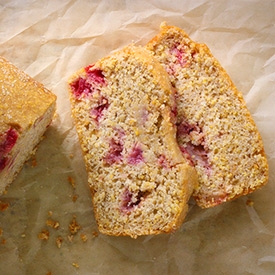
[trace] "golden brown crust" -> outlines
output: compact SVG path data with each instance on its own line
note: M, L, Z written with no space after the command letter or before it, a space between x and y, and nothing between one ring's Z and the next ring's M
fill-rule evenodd
M0 56L0 133L4 132L12 126L16 128L23 129L27 128L44 112L48 109L52 102L56 100L56 96L48 90L40 83L36 81L5 59Z

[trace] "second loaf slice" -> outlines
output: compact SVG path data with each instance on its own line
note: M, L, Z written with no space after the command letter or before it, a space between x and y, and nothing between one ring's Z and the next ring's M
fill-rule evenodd
M175 115L173 111L175 107L174 98L168 76L162 66L145 49L131 45L79 71L70 79L69 84L72 111L83 152L88 174L88 179L91 190L95 215L100 232L112 235L128 235L132 237L173 231L180 226L187 212L187 203L197 181L195 169L184 159L176 141Z
M196 168L199 179L199 187L194 191L194 196L198 204L203 208L217 205L249 193L263 186L268 181L268 166L261 137L250 113L246 106L243 96L237 89L227 74L205 44L194 43L184 31L176 27L162 24L160 33L147 44L147 49L149 49L165 68L177 93L177 138L183 153Z

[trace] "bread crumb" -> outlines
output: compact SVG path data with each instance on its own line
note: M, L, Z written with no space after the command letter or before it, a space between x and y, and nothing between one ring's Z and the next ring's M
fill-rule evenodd
M45 275L52 275L52 272L47 272L47 274Z
M92 234L94 238L97 237L98 237L99 233L97 231L93 231Z
M48 211L48 215L50 218L53 214L53 212L52 211Z
M247 199L246 204L248 206L253 207L254 206L254 202L250 199Z
M75 181L71 176L68 176L68 181L72 186L74 189L76 188Z
M35 157L34 156L31 162L31 167L33 167L33 168L37 166L37 161Z
M72 264L74 267L79 268L79 264L77 263L72 263Z
M3 233L3 229L1 228L0 228L0 235L1 237Z
M0 201L0 211L3 211L7 210L8 206L9 208L9 203L7 203Z
M60 236L59 235L56 239L56 244L58 248L62 248L61 247L63 241L63 238Z
M72 197L72 201L75 202L77 201L75 200L77 200L79 196L77 195L73 195Z
M80 235L80 236L83 242L86 242L88 239L87 235L83 233Z
M72 235L68 235L67 237L69 242L71 242L72 244L74 236Z
M81 228L81 226L77 223L76 218L74 215L72 222L69 224L69 229L72 235L76 234Z
M58 229L59 227L59 222L55 221L51 219L49 219L46 221L46 225L55 229Z
M49 232L48 230L43 230L38 234L38 238L41 240L48 240L49 238L50 233Z

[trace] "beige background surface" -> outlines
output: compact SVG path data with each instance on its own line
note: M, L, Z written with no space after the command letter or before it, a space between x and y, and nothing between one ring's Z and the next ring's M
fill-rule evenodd
M270 275L275 273L275 132L275 84L275 2L262 0L240 1L212 1L198 0L166 1L162 0L130 1L98 1L70 0L64 1L0 0L0 54L44 84L58 96L57 116L47 132L37 151L36 158L29 161L9 189L6 195L0 198L1 203L8 203L9 207L0 213L0 275L32 274L36 275L77 274L105 275L126 274L136 275L147 274L175 275L212 274ZM264 141L270 167L270 179L268 185L247 197L211 209L201 210L191 202L187 220L175 234L143 237L134 240L126 237L111 237L98 234L92 211L85 170L75 131L72 125L66 83L69 76L81 67L94 62L105 55L132 42L143 45L158 32L159 25L163 20L182 28L196 41L206 43L228 72L236 85L243 93L248 106L258 126ZM74 217L81 228L72 236L69 226ZM37 235L44 230L49 230L49 240L40 240ZM57 229L45 224L49 218L60 224ZM59 236L63 241L59 249L55 242Z

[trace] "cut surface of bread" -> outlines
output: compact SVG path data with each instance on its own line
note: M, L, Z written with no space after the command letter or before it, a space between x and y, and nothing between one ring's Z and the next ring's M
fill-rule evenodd
M179 145L183 154L197 170L199 179L199 188L194 191L194 196L198 204L204 208L214 206L247 194L266 184L268 177L268 166L262 140L242 95L234 85L228 75L211 53L206 44L199 44L191 40L183 30L173 26L168 26L164 23L159 34L150 41L146 46L165 68L169 75L172 84L176 91L177 113L177 137Z
M55 109L56 96L39 83L5 59L0 56L0 194L4 192L7 186L13 181L15 177L21 169L25 161L30 157L52 119Z
M168 76L163 67L143 48L131 45L100 60L95 64L82 69L72 76L68 83L73 114L88 173L88 180L92 194L93 207L99 230L103 233L111 235L127 235L135 238L141 235L157 234L174 231L180 226L187 212L187 203L197 181L197 176L194 168L183 157L176 141L176 128L173 123L175 118L173 111L175 103Z

